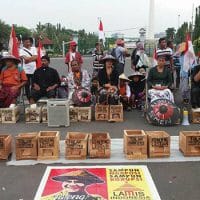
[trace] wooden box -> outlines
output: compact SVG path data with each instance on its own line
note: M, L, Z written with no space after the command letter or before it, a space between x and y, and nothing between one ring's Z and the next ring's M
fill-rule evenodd
M69 108L70 122L77 122L78 120L78 114L79 108L77 107L73 107L73 106Z
M102 121L106 121L104 120L108 121L109 119L109 105L106 105L96 104L95 109L95 120Z
M147 136L143 130L124 130L124 149L125 157L128 159L147 159Z
M41 110L41 117L42 123L48 123L48 117L47 110L47 106L43 106Z
M110 158L111 152L111 140L109 134L110 133L91 133L93 134L89 134L88 145L88 149L89 157L92 158Z
M122 122L123 120L123 105L121 104L119 105L110 105L109 121Z
M45 160L47 159L54 160L59 158L59 150L60 150L59 146L59 142L60 138L59 131L40 131L38 137L38 160Z
M2 134L1 136L0 134L0 160L7 160L12 151L12 146L11 148L12 144L12 139L11 135Z
M199 125L200 121L200 109L192 109L191 114L192 121L191 119L192 123L198 123Z
M66 146L65 151L65 155L66 159L73 159L71 160L80 159L86 159L87 155L87 149L88 135L87 133L75 132L68 132L65 141Z
M184 156L200 156L200 131L181 131L179 137L179 148L181 152L182 152Z
M40 123L41 121L41 107L31 108L32 107L27 107L25 110L25 119L26 123Z
M78 112L78 121L86 122L90 122L91 120L91 107L79 107Z
M167 132L163 131L145 131L146 135L147 133L148 141L148 155L150 158L157 157L169 157L170 155L170 136Z
M0 124L2 121L2 110L0 108Z
M38 145L38 133L34 132L35 133L23 133L19 134L15 137L16 149L16 160L22 160L31 159L36 160L38 155L38 149L37 151Z
M19 117L20 111L18 106L13 107L15 108L3 108L1 109L2 115L2 123L16 123L19 119Z

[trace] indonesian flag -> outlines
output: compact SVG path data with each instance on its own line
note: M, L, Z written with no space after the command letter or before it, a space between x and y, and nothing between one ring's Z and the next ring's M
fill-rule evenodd
M103 29L103 24L101 20L100 19L99 28L99 41L102 40L103 42L104 44L105 42L105 35Z
M189 34L187 34L186 39L186 46L184 56L183 67L183 71L188 72L188 71L192 66L192 65L196 64L196 59L192 43L191 39Z
M17 58L19 58L18 43L18 39L17 41L16 34L14 29L14 25L12 25L10 36L9 43L9 51L8 49L9 54L15 56Z
M41 40L39 40L37 52L37 56L36 65L37 68L40 68L42 65L41 56L42 58L42 45Z
M156 47L153 52L153 58L152 63L153 67L157 65L157 60Z

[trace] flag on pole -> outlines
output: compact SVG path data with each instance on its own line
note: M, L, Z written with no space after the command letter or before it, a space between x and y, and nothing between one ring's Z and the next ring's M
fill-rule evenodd
M105 42L105 35L103 29L103 24L101 20L100 19L99 28L99 41L102 40L104 45Z
M37 53L36 67L39 68L42 66L42 60L41 62L42 52L42 44L40 39L39 39Z
M196 59L192 43L189 32L186 36L186 44L184 56L183 65L183 71L188 72L188 71L192 66L192 65L196 64Z
M18 41L16 37L16 34L14 29L14 25L12 25L10 36L9 43L9 51L8 49L9 54L15 56L17 58L19 58L18 42Z
M157 54L156 53L157 49L155 48L153 52L153 56L152 65L153 67L157 65Z

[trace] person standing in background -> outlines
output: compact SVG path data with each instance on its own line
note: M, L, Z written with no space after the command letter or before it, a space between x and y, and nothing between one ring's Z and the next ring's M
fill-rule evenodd
M68 72L72 71L71 70L71 63L74 59L75 60L81 65L82 65L83 61L81 54L77 51L76 52L77 44L75 41L71 41L70 44L69 50L66 55L65 61L65 65L66 63L68 67Z
M20 49L19 54L23 61L22 65L28 79L28 80L25 86L25 92L28 100L30 100L31 87L32 83L33 75L36 69L37 52L36 48L32 46L33 42L33 39L30 37L25 37L21 40L23 40L23 47Z

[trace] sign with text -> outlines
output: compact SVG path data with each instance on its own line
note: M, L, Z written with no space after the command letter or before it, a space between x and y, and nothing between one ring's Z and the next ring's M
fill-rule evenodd
M84 200L151 200L160 200L160 198L150 174L146 166L116 166L82 167L47 167L46 171L41 182L34 200L71 200L75 199Z

